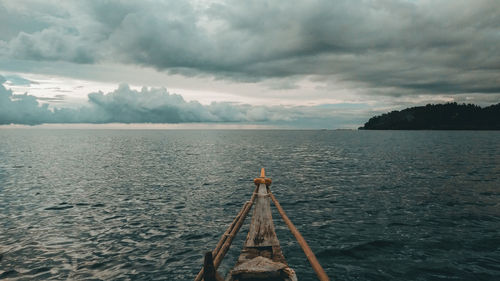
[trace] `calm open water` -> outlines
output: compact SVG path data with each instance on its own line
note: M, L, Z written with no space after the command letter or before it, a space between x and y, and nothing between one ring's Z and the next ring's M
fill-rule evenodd
M390 131L209 131L2 129L0 133L0 279L19 280L65 279L78 280L192 280L201 267L203 253L213 248L244 202L250 198L253 188L252 180L264 166L273 181L271 189L308 242L332 280L500 280L500 132ZM301 280L315 280L315 276L301 250L278 215L274 212L276 228L286 258ZM219 271L225 274L234 263L244 242L250 219L248 217Z

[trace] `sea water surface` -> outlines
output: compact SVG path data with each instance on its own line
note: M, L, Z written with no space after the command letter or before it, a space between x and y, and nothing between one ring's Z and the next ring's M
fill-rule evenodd
M213 248L244 202L249 199L254 188L252 180L264 166L273 181L271 189L312 249L332 280L500 280L500 132L422 131L346 131L118 130L60 130L34 129L0 129L0 279L15 280L192 280L202 265L204 252ZM277 232L285 256L300 280L316 280L306 258L277 213L272 210ZM233 266L245 239L250 219L248 217L219 271L224 274Z

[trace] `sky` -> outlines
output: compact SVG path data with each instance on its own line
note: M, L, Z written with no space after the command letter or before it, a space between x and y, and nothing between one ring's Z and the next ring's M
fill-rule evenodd
M500 102L500 3L496 0L357 0L263 1L202 1L126 1L104 0L72 1L0 0L0 125L77 124L172 124L175 128L185 126L269 128L357 128L374 115L413 106L447 102L472 103L484 106Z

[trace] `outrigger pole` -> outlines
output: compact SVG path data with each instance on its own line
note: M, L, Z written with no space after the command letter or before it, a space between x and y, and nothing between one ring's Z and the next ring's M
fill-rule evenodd
M295 237L302 249L310 263L317 276L320 281L329 281L329 279L321 265L303 237L288 217L283 209L280 204L269 189L269 194L271 199L275 205L282 218L288 227L291 232Z
M205 253L205 261L204 266L197 275L194 280L197 281L201 281L205 277L204 274L207 273L211 276L211 273L205 272L204 269L207 263L208 263L210 267L212 263L215 273L213 274L217 275L216 271L222 261L230 246L234 238L241 227L247 215L250 210L255 199L257 188L253 192L251 199L245 203L230 225L220 239L214 250L211 252ZM209 253L211 254L211 261L207 259ZM205 278L205 281L211 281L211 279Z
M196 276L195 281L220 281L224 279L217 273L217 269L228 250L235 236L239 230L252 206L256 202L249 230L245 244L235 267L231 270L227 279L231 281L244 280L256 278L264 278L264 279L296 281L297 279L294 271L288 265L283 255L275 232L270 209L269 197L272 200L281 216L301 247L320 281L329 281L328 277L305 240L286 214L277 200L271 192L269 188L272 182L271 178L266 178L264 168L262 168L260 177L253 179L256 187L249 202L246 202L231 224L221 238L214 250L205 254L204 266Z

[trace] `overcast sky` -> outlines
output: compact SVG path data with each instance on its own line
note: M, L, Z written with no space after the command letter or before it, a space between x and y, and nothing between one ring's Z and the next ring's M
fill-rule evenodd
M16 1L0 0L0 124L79 123L166 123L205 122L212 124L242 124L275 127L319 128L356 128L373 115L404 107L452 101L487 105L500 102L500 2L496 0L437 0L293 1L124 1Z

